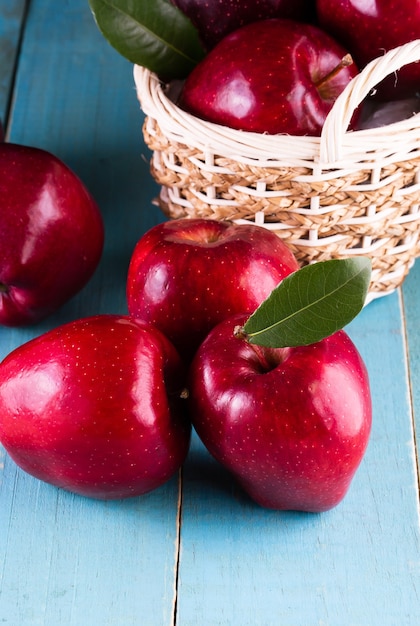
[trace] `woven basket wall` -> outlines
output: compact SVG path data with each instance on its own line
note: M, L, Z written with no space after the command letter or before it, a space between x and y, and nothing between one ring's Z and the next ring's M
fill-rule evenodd
M138 99L146 117L143 128L145 142L153 152L150 171L161 186L159 205L169 218L198 217L256 223L272 230L287 243L302 264L333 258L344 258L354 255L365 255L371 257L373 269L369 300L390 293L400 286L420 252L420 113L385 127L346 132L354 110L382 79L409 63L420 60L420 39L393 50L373 61L352 81L337 100L324 125L321 137L299 137L284 135L263 135L234 130L200 120L177 107L155 75L140 66L133 67Z

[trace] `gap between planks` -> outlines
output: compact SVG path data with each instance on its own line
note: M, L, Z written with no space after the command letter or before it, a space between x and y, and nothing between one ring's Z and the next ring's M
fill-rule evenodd
M21 49L26 27L27 20L31 2L31 0L25 0L19 30L12 68L10 80L9 91L5 106L4 119L2 120L5 137L8 138L8 131L11 113L13 105L13 101L15 85L19 62Z
M183 468L180 468L178 475L178 499L177 504L176 527L175 552L174 577L173 603L172 612L171 626L176 626L177 622L179 576L180 564L181 533L183 497Z

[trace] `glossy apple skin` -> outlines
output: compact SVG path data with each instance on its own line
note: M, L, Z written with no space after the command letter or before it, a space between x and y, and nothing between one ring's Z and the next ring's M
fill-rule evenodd
M303 347L271 350L254 346L233 336L235 326L243 324L245 318L240 316L224 321L211 332L198 351L190 369L190 413L195 429L210 453L234 475L251 498L263 507L280 510L296 510L320 513L336 506L344 497L366 450L370 433L372 415L369 382L366 368L356 348L343 330L318 343Z
M200 219L184 219L161 223L150 230L138 241L132 256L127 277L127 304L130 315L144 320L158 327L173 343L185 361L189 362L199 345L212 327L227 317L239 312L252 312L271 292L284 277L299 268L296 258L278 236L261 227Z
M210 0L206 2L199 0L172 0L172 3L188 16L196 27L204 44L208 50L212 48L227 35L243 25L269 18L289 18L307 22L313 21L316 15L315 6L315 0L255 0L251 2L247 0Z
M344 68L320 90L316 84L338 65L348 51L316 26L290 20L272 19L249 24L237 30L226 37L195 67L186 80L179 99L179 106L199 118L240 130L271 134L286 133L293 135L320 135L324 121L338 95L357 73L355 63Z
M118 499L141 495L162 485L176 472L183 462L189 447L190 427L181 405L180 395L184 382L183 366L173 346L158 330L124 316L99 315L62 325L24 344L8 355L0 365L0 441L17 465L40 480L81 495L99 499Z
M420 38L420 0L317 0L317 12L320 25L346 46L353 56L360 68L364 67L369 61L384 54L384 52L413 40ZM376 96L390 100L408 97L419 91L420 77L420 63L412 63L400 69L397 74L386 79L379 87Z
M37 148L7 143L0 143L0 196L2 201L0 216L0 243L2 252L0 263L0 325L17 326L36 323L57 309L78 292L89 280L97 267L103 250L104 230L101 214L94 200L80 180L63 162L49 152Z

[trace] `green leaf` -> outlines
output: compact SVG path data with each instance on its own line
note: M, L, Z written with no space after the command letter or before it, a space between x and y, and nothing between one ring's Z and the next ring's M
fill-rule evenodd
M245 337L250 343L271 347L293 347L314 343L332 334L346 325L360 312L364 305L370 282L371 272L371 260L365 257L353 258L320 262L305 266L284 279L248 319L243 328L239 330L238 334Z
M164 80L186 77L200 60L204 57L204 51L196 29L188 18L174 5L167 0L88 0L97 25L104 37L119 53L131 62L142 66L157 74Z

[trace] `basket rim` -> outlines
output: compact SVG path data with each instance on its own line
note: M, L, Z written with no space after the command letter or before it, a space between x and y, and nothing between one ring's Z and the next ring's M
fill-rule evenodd
M305 166L308 161L319 165L319 171L347 167L354 163L382 160L393 153L401 160L413 158L413 149L420 149L420 112L408 118L382 127L349 131L347 129L355 109L376 85L384 78L408 63L420 60L420 38L391 50L369 63L346 87L337 99L326 120L320 137L261 134L233 129L202 120L179 108L169 97L167 88L152 71L134 64L133 73L139 103L145 115L157 121L163 133L172 141L191 146L205 153L215 153L219 156L248 161L266 161L268 165Z

